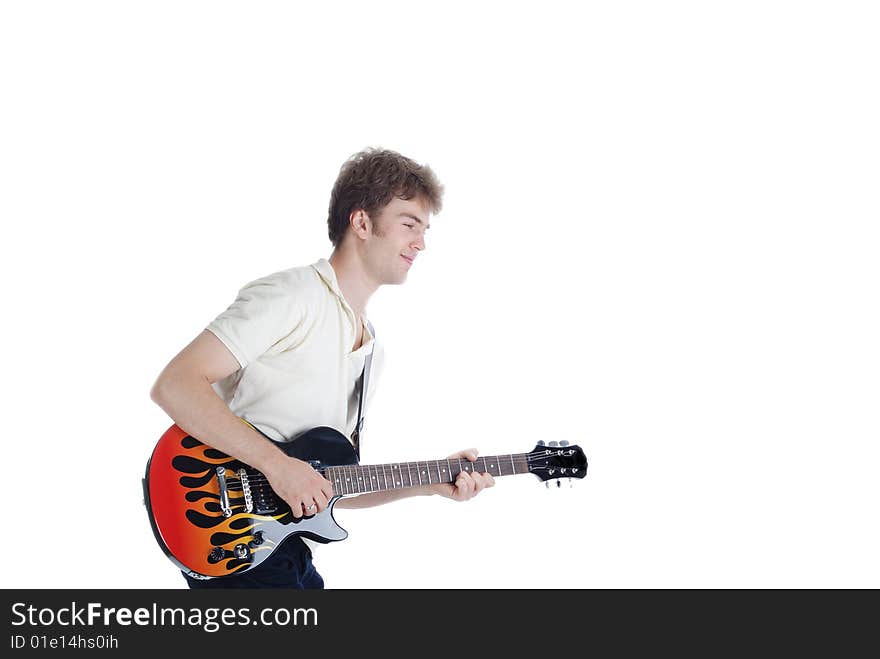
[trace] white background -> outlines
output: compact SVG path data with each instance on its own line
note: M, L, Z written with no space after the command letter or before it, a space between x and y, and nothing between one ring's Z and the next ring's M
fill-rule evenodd
M435 458L472 445L485 454L526 452L538 442L565 439L584 448L591 465L586 480L549 491L532 475L505 478L470 503L420 498L335 515L350 539L318 549L315 561L329 588L880 587L878 560L878 396L880 388L878 233L880 25L871 2L647 2L303 3L155 2L9 2L0 8L0 209L3 224L3 587L183 588L184 581L155 544L142 503L141 478L150 450L171 421L148 397L159 370L233 299L244 282L331 254L325 224L330 188L344 159L366 146L390 147L432 167L446 187L445 208L433 221L426 250L404 286L379 290L368 309L389 355L365 433L365 463Z

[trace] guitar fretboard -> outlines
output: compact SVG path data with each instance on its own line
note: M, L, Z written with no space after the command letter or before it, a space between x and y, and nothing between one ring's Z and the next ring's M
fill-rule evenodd
M509 455L478 457L476 461L471 462L464 458L459 458L371 465L357 465L329 467L319 471L332 483L336 494L358 494L413 487L424 485L454 482L461 472L490 473L493 477L529 473L528 459L526 454L513 454Z

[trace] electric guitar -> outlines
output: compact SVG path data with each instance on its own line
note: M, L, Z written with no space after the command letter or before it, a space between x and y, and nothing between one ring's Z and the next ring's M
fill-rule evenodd
M294 518L287 503L273 491L266 477L255 469L191 437L175 423L161 437L148 460L143 481L144 501L156 540L169 559L181 570L196 579L210 579L244 572L262 564L289 535L301 535L321 543L343 540L349 534L334 521L333 508L340 497L438 483L453 483L462 471L488 472L494 477L530 473L545 481L562 478L584 478L588 463L582 450L565 442L538 443L529 453L480 457L474 462L458 458L360 466L353 447L343 434L329 427L316 427L287 443L272 442L287 455L307 462L332 483L334 494L324 512Z

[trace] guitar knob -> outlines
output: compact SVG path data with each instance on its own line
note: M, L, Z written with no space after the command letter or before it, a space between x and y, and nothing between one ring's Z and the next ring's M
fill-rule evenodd
M208 556L208 561L212 563L218 562L224 558L225 554L225 551L222 547L214 546Z
M237 558L246 558L250 554L250 550L244 543L240 543L234 546L234 553Z

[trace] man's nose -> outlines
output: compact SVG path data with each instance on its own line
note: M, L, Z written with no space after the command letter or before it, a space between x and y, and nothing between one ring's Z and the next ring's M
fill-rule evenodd
M419 236L410 246L422 252L425 248L425 243L424 236Z

